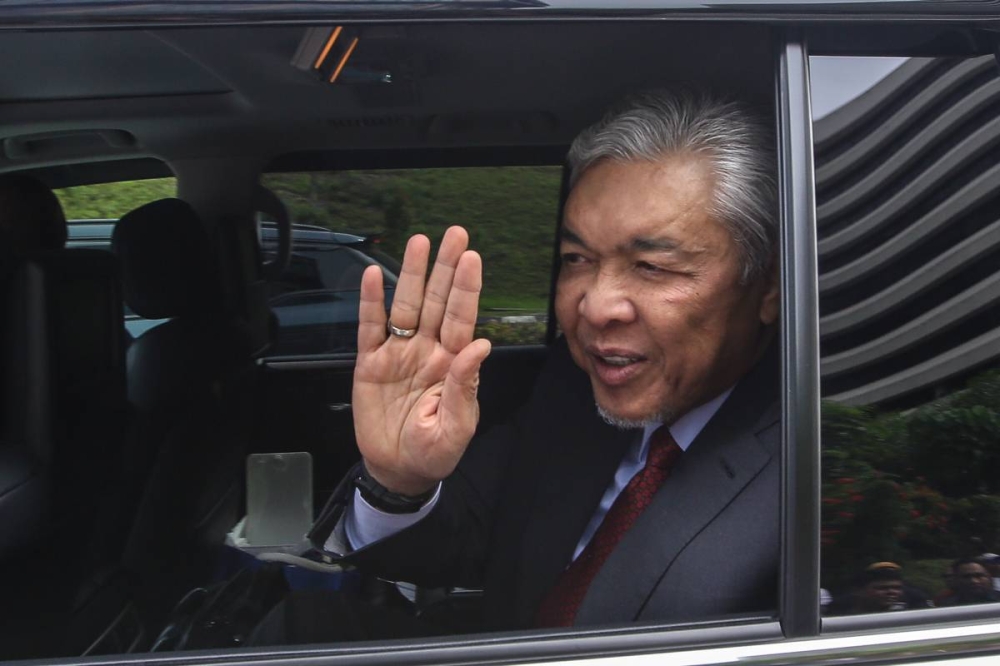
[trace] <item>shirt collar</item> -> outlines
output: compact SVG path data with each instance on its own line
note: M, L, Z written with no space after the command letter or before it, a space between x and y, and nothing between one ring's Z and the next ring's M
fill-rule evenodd
M676 442L681 449L686 451L690 445L708 422L715 414L732 392L734 385L711 400L695 408L678 419L669 428L670 432ZM644 460L648 446L648 441L651 435L663 422L645 425L644 429L640 454L640 458Z

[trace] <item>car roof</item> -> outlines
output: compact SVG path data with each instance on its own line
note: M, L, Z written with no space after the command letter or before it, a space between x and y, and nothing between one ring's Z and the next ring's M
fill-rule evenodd
M769 109L773 103L773 49L768 27L751 25L672 25L582 22L560 24L495 22L465 23L367 25L355 27L360 40L342 80L331 85L314 70L294 67L292 61L309 31L308 25L122 30L0 32L0 47L18 67L0 70L0 87L6 92L0 134L4 144L0 170L21 170L83 163L155 158L170 163L219 155L253 161L277 170L373 164L383 167L419 161L430 162L441 152L466 151L461 161L559 163L571 138L625 93L642 88L699 82ZM86 182L87 175L64 169L54 186ZM731 67L733 52L741 53L743 69ZM391 75L392 84L377 80L384 73Z
M1000 14L975 2L679 2L675 0L612 1L468 0L440 3L410 1L249 3L232 0L198 3L23 1L0 3L0 45L12 66L0 71L4 100L0 121L0 171L38 171L52 187L169 174L174 163L220 156L242 159L259 170L294 171L315 169L493 164L560 164L571 139L626 93L653 87L699 86L748 103L766 114L773 114L776 31L787 24L809 29L810 48L830 52L845 48L873 53L895 49L982 51L986 42L927 33L928 17L967 28L989 23ZM319 44L338 26L346 32L337 49L358 38L335 84L309 64L309 40Z

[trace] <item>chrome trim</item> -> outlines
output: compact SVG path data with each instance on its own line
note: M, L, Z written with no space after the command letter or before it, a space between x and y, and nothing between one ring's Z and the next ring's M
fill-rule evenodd
M773 643L683 651L588 660L587 665L613 664L625 666L659 666L667 662L671 666L705 666L721 664L806 664L819 666L836 664L909 663L932 658L935 664L949 664L967 666L996 665L1000 651L1000 622L978 625L943 625L928 629L801 640L791 640ZM569 659L548 664L580 664L579 659Z
M819 606L820 457L818 272L815 200L808 57L802 34L790 32L779 59L777 88L779 189L781 205L781 242L783 389L783 449L781 619L787 637L816 636L820 627Z
M321 370L326 369L353 369L356 362L356 355L352 353L342 357L324 356L317 356L313 358L305 357L266 357L258 360L258 365L273 371Z

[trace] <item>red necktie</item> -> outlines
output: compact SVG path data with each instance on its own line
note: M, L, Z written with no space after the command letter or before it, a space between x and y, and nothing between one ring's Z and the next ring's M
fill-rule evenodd
M618 543L645 508L649 505L658 489L670 474L670 469L682 452L666 426L661 426L650 437L649 448L645 465L629 482L615 500L588 544L577 558L566 569L553 587L543 599L535 617L535 625L539 627L560 627L571 626L592 580Z

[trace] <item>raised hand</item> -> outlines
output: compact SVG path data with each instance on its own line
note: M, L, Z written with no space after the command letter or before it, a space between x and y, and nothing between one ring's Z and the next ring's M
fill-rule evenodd
M370 475L393 492L418 496L452 473L473 435L480 415L476 397L480 364L490 353L490 343L484 339L473 340L482 280L482 263L478 254L468 250L468 233L461 227L450 227L444 235L430 278L425 281L430 252L430 241L423 235L412 236L408 242L388 322L385 313L381 268L374 266L367 268L362 278L359 314L358 353L353 386L353 410L357 443ZM396 328L390 335L387 322Z

